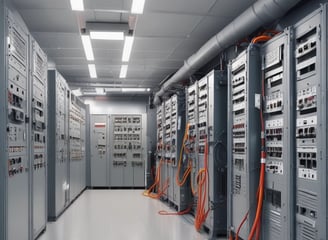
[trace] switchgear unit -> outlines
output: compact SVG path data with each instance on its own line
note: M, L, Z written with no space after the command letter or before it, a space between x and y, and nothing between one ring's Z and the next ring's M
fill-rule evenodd
M5 220L4 231L0 233L1 239L16 240L24 240L28 238L30 225L29 218L30 201L29 194L30 174L29 141L29 123L31 116L29 108L30 95L29 76L29 59L28 50L29 46L28 37L28 30L18 14L12 11L7 9L5 17L2 14L1 18L5 18L5 32L6 46L5 51L2 56L6 56L4 65L5 67L5 79L1 79L1 90L3 91L1 95L6 97L0 102L2 111L1 118L1 125L6 126L1 143L1 152L2 168L7 170L2 172L6 174L6 178L2 184L4 193L0 196L4 198L2 202L5 207L4 216L2 220Z
M91 143L91 187L109 187L109 150L109 115L97 115L93 114L95 115L91 115L90 123L91 123L90 127L91 129L90 133Z
M252 44L229 64L228 97L228 194L228 231L234 233L240 229L238 234L240 238L247 239L252 224L255 216L256 206L256 198L259 175L260 159L260 115L255 103L255 94L259 94L261 83L260 78L261 74L260 69L261 66L259 48ZM244 217L248 218L243 222Z
M47 177L46 179L47 157L47 112L47 57L46 55L39 46L37 42L31 37L31 46L32 50L31 59L31 92L32 96L31 101L31 136L32 142L30 159L32 159L31 167L33 186L32 200L33 216L33 237L35 238L46 228L47 216L46 201Z
M146 120L144 114L112 114L110 115L91 115L91 154L91 187L113 187L117 188L126 187L145 187L145 167L147 155L146 147Z
M265 99L263 99L264 109L266 154L265 185L264 200L262 214L262 224L263 238L270 240L279 239L293 239L294 235L293 229L294 215L294 186L293 182L294 178L294 133L294 115L294 95L293 88L291 59L292 55L291 36L290 29L283 32L262 46L261 52L262 60L262 79L264 86Z
M86 148L86 144L85 140L86 136L86 108L83 102L73 94L71 94L70 102L69 121L69 148L70 170L69 178L70 188L70 200L74 199L82 192L86 185Z
M110 185L113 187L145 187L145 160L146 156L144 152L144 130L142 115L112 115L112 128L113 136L111 152L110 177Z
M70 91L66 82L60 73L55 70L48 70L48 102L50 107L48 113L48 157L48 220L54 220L62 213L69 203L69 157L68 153L69 135L68 123L69 117L69 107Z
M198 162L196 166L197 172L204 168L208 175L208 189L205 196L207 208L209 211L205 221L205 225L208 229L212 238L226 233L227 224L227 204L226 200L227 168L227 153L226 149L227 145L227 114L227 76L226 72L213 70L200 80L198 82L198 99L197 103L198 121L197 131L198 153ZM197 195L201 194L199 186L197 189ZM197 184L200 185L200 180Z
M296 132L295 136L296 148L296 239L327 239L327 135L327 5L323 5L320 9L311 14L294 26L295 36L295 53L294 51L296 74L296 97L294 100L296 103Z
M0 239L9 240L19 240L34 239L45 229L46 223L46 174L47 154L46 141L47 135L46 131L47 109L47 57L38 44L30 34L20 15L12 7L8 1L5 7L2 1L0 8L5 14L0 16L1 30L0 38L5 40L4 47L1 51L6 62L0 62L4 79L0 84L0 88L4 92L0 95L4 98L0 102L2 114L0 120L3 134L0 141L1 149L1 157L4 161L0 166L3 173L0 185L0 214L3 218L0 222Z
M178 91L178 92L165 101L165 103L157 108L157 147L158 167L161 172L158 193L159 191L163 200L167 200L171 204L179 211L187 209L190 205L191 198L189 180L183 180L183 176L189 167L188 161L184 160L182 153L183 153L183 143L185 128L185 96L183 91Z
M181 179L183 174L189 166L188 165L188 161L186 161L181 153L183 150L183 144L185 128L185 108L186 104L184 92L178 92L171 97L171 121L170 125L171 131L171 138L169 144L169 150L171 162L170 160L169 165L169 171L173 171L170 175L170 179L169 186L173 188L172 196L169 193L169 199L176 207L178 211L186 209L190 206L191 199L190 182L189 178L184 184L178 184L178 179ZM174 197L171 200L170 197ZM180 161L180 157L182 158Z

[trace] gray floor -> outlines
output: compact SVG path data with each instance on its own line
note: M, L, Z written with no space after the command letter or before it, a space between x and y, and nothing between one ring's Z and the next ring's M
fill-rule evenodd
M101 240L105 239L110 240L206 240L208 236L204 233L200 234L194 228L193 224L181 216L162 216L158 214L158 210L170 210L166 205L157 200L144 197L141 190L87 190L73 204L55 223L48 223L46 232L38 240Z

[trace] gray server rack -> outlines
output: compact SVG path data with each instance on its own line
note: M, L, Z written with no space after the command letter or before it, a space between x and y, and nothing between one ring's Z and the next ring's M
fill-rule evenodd
M180 158L181 151L183 151L183 141L185 130L185 118L186 116L185 111L186 105L184 92L178 92L171 97L171 146L170 146L172 166L171 165L172 171L173 169L171 182L169 183L174 185L173 190L173 198L172 202L176 207L178 211L186 209L190 206L191 202L190 180L189 179L181 186L177 186L177 178L181 179L182 176L188 167L188 161L185 161L182 154L180 170L180 172L178 167Z
M32 159L31 164L32 180L33 184L32 191L33 231L33 237L35 238L46 228L47 216L47 196L47 178L46 174L47 158L47 147L46 143L47 135L47 63L47 57L35 40L31 36L31 116L31 154L30 159Z
M68 153L69 135L69 131L68 126L69 116L68 112L70 96L70 91L65 80L59 72L55 70L48 70L48 103L49 107L48 114L48 220L52 221L57 219L57 218L65 209L69 203L69 157Z
M109 187L109 158L110 154L109 151L109 130L110 132L109 121L110 117L107 115L90 115L90 126L91 158L90 162L91 172L91 187Z
M302 20L294 26L295 36L295 45L296 91L296 146L296 239L327 239L327 130L327 5L325 4L319 9Z
M197 104L198 120L197 136L198 148L198 171L204 167L208 173L208 192L206 196L206 206L209 212L205 222L205 226L209 231L210 237L214 238L218 236L226 234L227 224L226 220L227 216L226 188L227 180L227 154L226 150L227 124L227 79L225 71L214 71L214 70L198 81L198 100ZM205 158L207 158L207 169L205 166Z
M192 84L194 85L189 86L186 90L186 121L187 135L188 137L185 144L186 153L185 157L191 166L190 181L192 195L194 196L196 195L197 181L197 176L199 167L198 164L198 156L197 152L198 146L197 138L198 128L198 88L197 83Z
M83 102L72 93L70 99L69 124L69 148L70 170L69 184L70 186L70 201L74 200L85 188L85 167L86 163L85 154L85 135L86 127L85 123L86 115L85 106Z
M291 56L292 58L291 33L288 29L283 32L262 46L261 52L262 60L262 76L265 86L264 112L265 128L265 134L267 158L266 162L264 200L262 214L262 226L263 238L268 239L293 239L294 233L294 187L293 183L294 177L294 127L294 91L294 83L291 75L292 73Z
M247 238L251 228L254 219L256 208L256 195L258 186L260 159L260 130L259 111L255 105L255 94L260 94L260 69L261 65L258 47L252 44L235 59L229 64L228 83L228 184L227 188L228 196L228 232L236 233L245 215L249 214L239 233L239 237L243 239Z
M28 75L29 69L28 65L29 61L28 46L28 30L19 16L16 12L6 9L4 5L4 1L1 1L1 10L3 14L1 16L1 41L5 40L0 47L4 47L1 52L2 56L1 65L3 68L1 72L3 79L0 83L1 94L2 98L0 102L1 110L1 126L2 130L1 145L1 186L0 201L1 205L0 238L7 240L22 240L29 239L32 234L30 230L30 179L29 136L30 133L29 128L30 115L29 106L30 96L29 92Z
M156 170L154 170L153 175L155 179L153 180L156 181L156 177L158 177L158 173L160 173L159 181L157 191L159 192L164 184L165 181L164 177L165 171L162 170L165 155L164 146L164 127L165 123L164 108L164 103L163 103L157 107L157 114L156 118L157 124L157 141L156 160Z

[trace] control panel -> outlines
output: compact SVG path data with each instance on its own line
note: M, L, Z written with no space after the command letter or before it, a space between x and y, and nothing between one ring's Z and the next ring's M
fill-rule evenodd
M294 198L294 189L293 185L294 175L293 171L294 167L294 137L294 127L289 127L294 125L293 107L294 85L292 81L291 62L292 53L290 36L291 37L290 31L287 29L263 45L261 50L262 64L262 84L264 84L264 90L265 96L264 103L265 139L267 156L266 157L266 166L264 198L262 225L263 231L263 236L267 239L291 239L294 237L293 228L293 222L294 214L293 210Z
M255 215L256 207L256 196L259 176L260 156L260 116L258 108L256 108L255 99L260 93L260 71L260 56L258 46L251 44L246 50L239 54L237 58L233 60L229 66L230 70L228 84L229 84L228 93L228 152L228 193L229 191L228 200L230 206L228 210L228 230L234 234L242 223L243 225L239 233L239 237L243 239L247 239ZM245 222L242 221L245 216L246 218ZM276 97L271 100L275 101Z
M296 233L295 235L296 239L327 239L327 164L326 160L327 152L327 104L326 94L327 88L326 51L327 39L326 34L327 24L326 20L327 12L327 6L323 5L321 8L308 16L295 25L295 49L294 53L295 61L295 68L296 96L294 100L296 105L294 108L296 112L296 131L294 141L296 141Z

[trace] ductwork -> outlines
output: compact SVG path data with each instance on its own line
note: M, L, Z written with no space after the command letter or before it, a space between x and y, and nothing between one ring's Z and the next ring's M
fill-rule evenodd
M167 90L169 90L173 85L178 83L183 80L188 79L190 75L195 72L220 53L219 52L225 49L244 37L253 32L260 27L273 21L278 18L282 17L287 11L302 0L259 0L253 4L253 5L243 12L243 13L207 42L194 54L185 61L183 66L169 79L164 83L159 91L155 95L154 100L154 104L158 105L161 101L161 98Z

